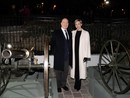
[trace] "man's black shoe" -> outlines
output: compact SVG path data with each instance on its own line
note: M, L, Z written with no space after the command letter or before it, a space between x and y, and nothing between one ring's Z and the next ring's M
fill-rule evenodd
M65 87L61 87L66 91L69 91L69 88L67 86L63 86Z
M57 88L58 93L59 92L62 92L61 88Z

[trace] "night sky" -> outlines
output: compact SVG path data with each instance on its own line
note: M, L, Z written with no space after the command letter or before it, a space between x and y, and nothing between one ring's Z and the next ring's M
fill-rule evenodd
M11 5L15 5L16 7L16 12L19 13L19 11L24 5L28 5L31 11L31 14L34 15L67 15L87 16L90 17L111 17L111 12L113 17L125 17L129 18L130 16L129 4L130 4L128 0L109 0L110 2L109 6L102 5L102 4L104 0L0 0L0 11L1 15L4 14L9 14L11 10ZM56 6L56 8L54 10L53 8L55 4ZM43 2L43 6L41 6L42 4Z

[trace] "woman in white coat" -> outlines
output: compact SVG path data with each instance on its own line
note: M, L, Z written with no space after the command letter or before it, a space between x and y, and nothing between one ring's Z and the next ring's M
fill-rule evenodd
M86 79L87 75L87 71L86 69L87 67L86 63L88 59L90 59L91 54L90 49L90 39L89 32L83 29L82 26L82 20L78 19L77 20L76 18L75 23L76 30L72 31L72 66L70 72L70 77L74 79L75 79L75 81L74 88L78 90L80 90L81 86L81 81L82 79Z

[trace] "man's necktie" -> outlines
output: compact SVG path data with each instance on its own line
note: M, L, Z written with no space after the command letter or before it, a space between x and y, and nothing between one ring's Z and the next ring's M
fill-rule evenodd
M69 38L68 37L68 33L66 29L65 32L67 41Z

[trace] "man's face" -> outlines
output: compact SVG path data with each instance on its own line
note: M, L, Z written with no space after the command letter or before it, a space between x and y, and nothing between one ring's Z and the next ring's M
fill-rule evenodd
M64 20L63 18L61 22L61 26L63 29L67 29L69 24L68 19L64 18Z

